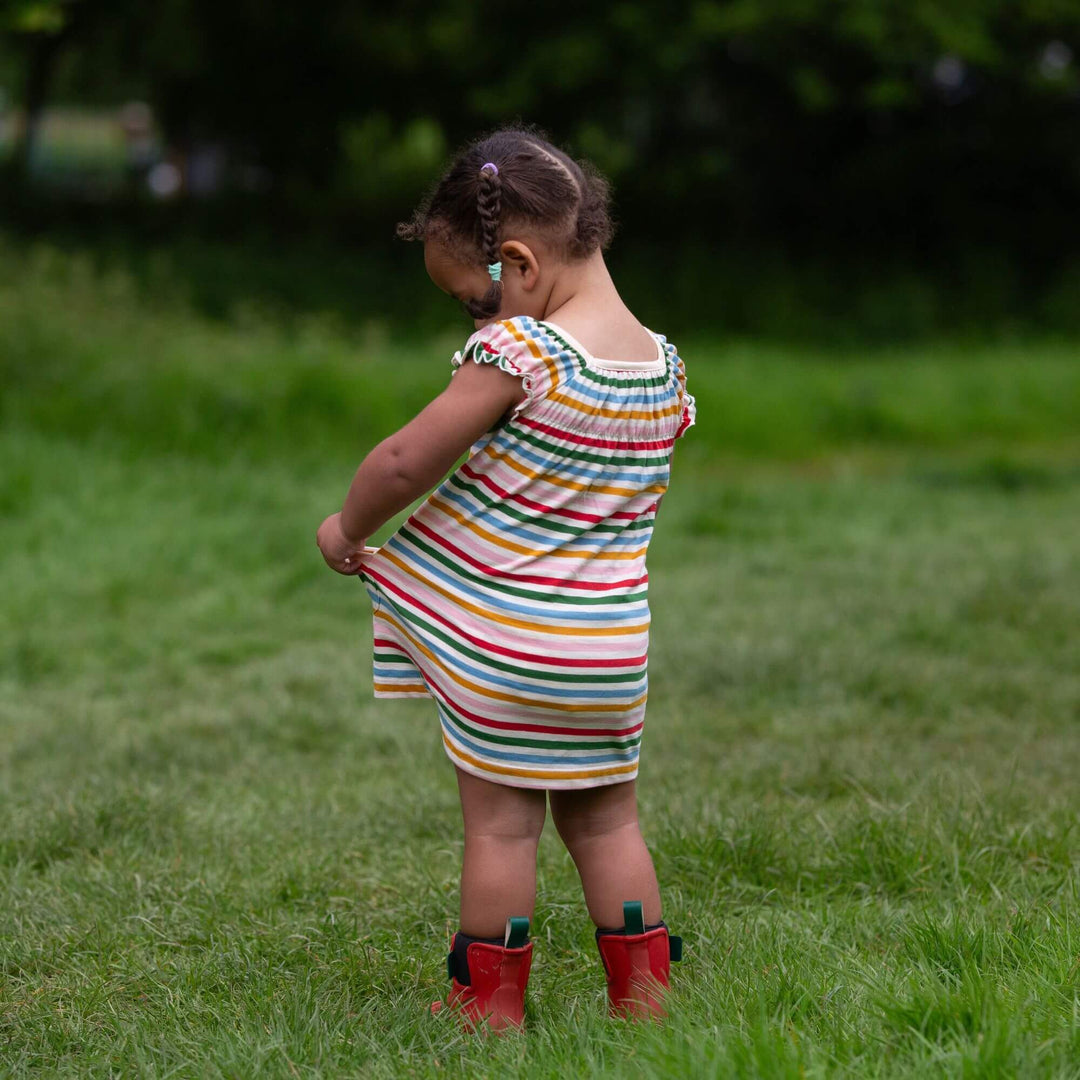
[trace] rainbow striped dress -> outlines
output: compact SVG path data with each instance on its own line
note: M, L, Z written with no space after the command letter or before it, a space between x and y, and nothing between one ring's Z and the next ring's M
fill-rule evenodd
M652 362L618 363L594 358L558 326L521 316L482 328L453 359L454 370L467 362L490 363L522 379L527 396L502 423L474 445L467 461L444 481L377 552L364 558L362 574L374 608L374 685L376 698L431 696L437 705L446 753L461 770L505 785L550 789L582 788L626 781L636 777L646 704L649 615L645 558L659 500L667 488L674 441L695 421L694 399L686 392L684 366L674 347L656 334L657 358Z

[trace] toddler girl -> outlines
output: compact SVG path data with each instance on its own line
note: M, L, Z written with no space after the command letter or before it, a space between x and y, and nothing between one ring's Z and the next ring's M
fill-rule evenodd
M527 934L535 899L537 846L548 810L578 869L607 977L611 1011L627 1015L662 1015L669 965L680 945L663 924L656 874L638 825L635 785L645 709L649 617L645 557L659 501L667 488L674 441L694 422L694 401L686 392L683 364L672 345L643 327L619 298L601 253L611 236L607 184L597 173L529 131L503 130L465 149L400 236L423 241L426 268L434 284L463 304L477 330L457 353L448 387L402 429L375 447L359 466L341 511L322 522L316 541L331 568L364 579L374 607L374 684L376 697L432 697L439 716L444 747L457 772L465 832L460 921L449 959L452 1003L470 1026L484 1019L493 1029L520 1025L532 950ZM441 484L381 549L365 548L366 537L442 479ZM466 450L466 462L443 479Z

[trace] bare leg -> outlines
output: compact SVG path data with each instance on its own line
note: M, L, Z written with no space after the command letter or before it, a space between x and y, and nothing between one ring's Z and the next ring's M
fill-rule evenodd
M638 824L635 782L631 782L595 788L549 792L553 820L579 871L590 916L599 929L617 929L623 926L623 901L642 900L645 924L650 925L661 921L661 904L655 870Z
M532 916L535 903L537 850L546 815L545 792L499 785L458 770L457 774L465 831L465 843L461 887L461 931L468 936L483 938L502 937L508 916Z

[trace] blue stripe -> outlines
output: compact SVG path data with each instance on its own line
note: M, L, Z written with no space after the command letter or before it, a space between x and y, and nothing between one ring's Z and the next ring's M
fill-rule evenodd
M501 432L497 432L490 441L492 445L512 451L515 456L545 468L550 468L552 459L559 460L557 475L564 478L570 476L591 481L598 480L605 482L631 483L635 482L646 486L661 482L667 483L670 476L670 466L659 466L647 472L633 472L616 468L597 468L581 463L570 464L552 455L546 457L536 453L518 440L510 438Z
M517 324L519 331L525 336L540 345L548 358L562 367L560 383L577 372L579 360L556 343L545 328L542 328L536 320L528 316L524 316L509 320ZM533 358L530 351L528 359L542 363Z
M476 665L450 649L412 620L408 612L401 610L385 594L382 600L416 636L452 670L467 673L491 685L520 693L525 696L542 696L571 699L622 701L628 703L643 694L647 688L647 678L642 672L642 678L636 683L628 683L613 689L592 689L581 686L565 687L520 682L489 669ZM542 672L537 672L538 681L544 682ZM537 704L543 703L538 697Z
M628 387L612 385L596 388L586 382L582 369L590 370L587 362L568 345L564 345L545 328L530 319L535 330L522 324L523 333L542 347L549 358L562 366L559 384L598 402L611 402L613 406L636 404L659 407L676 399L678 392L670 377L665 384L645 388L633 394ZM671 375L671 367L666 365L663 371L659 370L640 372L620 372L619 381L628 383L638 380L653 380L662 375ZM665 362L669 356L665 341L663 350Z
M405 558L414 568L419 569L469 598L506 612L549 619L607 623L615 625L623 621L630 622L649 617L648 600L618 605L616 610L583 610L579 608L554 610L551 606L530 605L509 600L500 595L495 596L482 592L471 583L453 576L440 565L431 561L420 551L405 546L407 542L399 533L390 538L384 546ZM611 607L617 606L617 599L613 599ZM552 597L554 603L559 597Z
M542 345L547 358L561 365L562 369L558 382L562 383L576 371L578 366L576 359L570 355L566 355L564 350L554 349L546 343L548 335L538 328L537 322L529 317L518 317L507 321L515 323L520 334ZM522 369L522 374L528 374L529 368L538 364L543 365L541 360L532 356L530 351L527 357L518 358L514 362L516 366ZM463 354L469 352L482 343L487 327L468 338ZM491 356L486 362L497 363L496 357L481 350L481 357ZM489 340L488 345L494 345Z
M574 394L612 408L619 408L631 405L642 405L654 410L659 410L677 401L677 395L670 384L640 393L631 393L617 387L596 388L579 376L567 381L565 389ZM657 417L657 422L665 418Z
M655 523L655 512L650 508L638 512L632 520L618 524L612 516L588 525L582 525L560 518L557 523L565 528L559 532L568 542L586 538L593 534L602 537L613 537L637 534L640 540L642 535L650 533ZM440 495L444 487L451 484L458 490L464 492L486 509L491 509L479 494L483 486L477 481L469 480L459 469L445 479L435 493ZM572 510L579 497L575 494L567 504L556 508L551 516L532 514L533 523L555 529L554 521L558 510ZM495 504L494 509L499 510L510 499L501 499L488 490L485 496ZM620 504L620 511L625 511L633 499L646 497L643 491Z
M454 741L472 751L489 759L525 764L578 766L583 765L617 763L628 764L639 759L639 751L636 745L625 753L614 752L605 754L573 756L558 756L573 753L561 748L556 754L546 755L530 753L501 751L479 744L465 736L454 725L446 714L441 702L437 702L442 727L453 737Z
M591 536L587 534L576 536L552 536L533 532L521 525L511 525L498 515L496 510L489 508L467 492L458 494L449 489L452 478L439 488L439 496L463 509L471 521L487 523L501 535L511 535L534 543L549 551L560 550L573 550L575 546L584 545L600 550L610 546L643 546L649 539L640 535L620 536Z

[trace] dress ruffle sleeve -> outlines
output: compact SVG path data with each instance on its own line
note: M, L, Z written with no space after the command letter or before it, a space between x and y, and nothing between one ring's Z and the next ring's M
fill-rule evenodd
M685 367L682 359L675 354L675 360L676 366L675 371L679 389L679 398L682 407L681 418L675 437L679 438L692 426L696 423L696 402L694 397L687 392Z
M531 342L530 336L521 319L511 319L490 324L480 329L469 338L463 348L454 354L451 361L454 372L469 361L481 364L492 364L507 373L521 378L526 396L514 409L512 415L516 416L526 411L549 391L552 381L548 363L544 361L543 354Z

